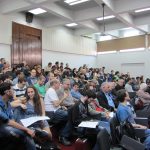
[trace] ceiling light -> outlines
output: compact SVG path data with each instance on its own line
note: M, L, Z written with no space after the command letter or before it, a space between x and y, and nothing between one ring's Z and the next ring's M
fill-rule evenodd
M103 52L99 52L96 54L108 54L117 53L117 51L107 51Z
M29 12L36 15L39 14L41 14L47 12L46 10L40 8L36 8L36 9L29 10L28 12Z
M73 23L69 23L71 24L66 24L67 27L77 26L79 24Z
M106 16L104 17L105 21L107 19L115 18L115 16L113 15L109 15L111 16ZM103 17L100 17L96 19L99 21L103 20Z
M64 2L70 5L74 5L88 1L90 0L65 0Z
M139 35L140 31L139 31L135 29L131 30L125 30L123 34L124 37L129 37Z
M66 0L63 2L67 3L71 3L79 0Z
M122 28L118 30L124 30L135 29L131 27L126 27L128 28Z
M129 49L120 50L120 52L131 52L144 51L146 49L143 47L141 48Z
M146 11L149 11L150 9L150 8L145 8L143 9L135 10L135 13Z
M112 38L112 36L108 35L104 35L106 36L100 36L100 41L102 41L111 40Z

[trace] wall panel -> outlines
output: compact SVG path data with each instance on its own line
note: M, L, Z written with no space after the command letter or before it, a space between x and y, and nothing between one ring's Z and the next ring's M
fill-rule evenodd
M97 50L98 52L105 51L109 51L118 50L116 51L127 49L131 49L145 47L145 35L141 35L139 36L129 37L125 38L115 39L106 41L102 41L97 43Z

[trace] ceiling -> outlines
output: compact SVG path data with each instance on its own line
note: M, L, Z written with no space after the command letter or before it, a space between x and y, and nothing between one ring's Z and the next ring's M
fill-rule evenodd
M7 14L27 12L29 10L35 8L41 8L46 10L48 12L35 16L42 20L43 26L48 27L61 26L65 26L65 24L74 22L78 24L78 26L70 28L74 33L75 35L79 35L87 37L91 37L97 40L97 41L101 40L101 34L104 30L102 21L97 21L96 18L98 17L102 17L102 8L101 4L104 3L106 4L105 9L105 14L106 16L110 15L114 15L116 17L105 21L106 29L106 33L113 35L113 38L121 38L126 36L146 34L150 33L150 11L136 13L133 11L140 9L150 7L150 0L90 0L86 2L79 4L71 6L63 2L65 1L63 0L8 0L0 0L0 14ZM10 4L11 1L11 6Z

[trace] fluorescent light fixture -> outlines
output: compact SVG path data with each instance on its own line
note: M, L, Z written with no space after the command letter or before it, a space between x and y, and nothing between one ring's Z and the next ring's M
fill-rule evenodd
M104 52L100 52L96 53L101 55L104 54L110 54L117 53L117 51L106 51Z
M121 53L127 52L131 52L144 51L146 49L143 47L141 48L129 49L120 50Z
M108 35L104 36L100 36L100 41L102 41L111 40L112 38L112 36Z
M115 16L113 15L109 15L111 16L105 16L104 18L105 20L113 18L115 18ZM103 20L103 17L95 18L99 21Z
M135 13L146 11L149 11L150 10L150 6L149 8L139 9L140 10L135 10Z
M46 10L40 8L36 8L36 9L29 10L28 12L29 12L36 15L39 14L41 14L47 12Z
M71 27L76 26L79 24L73 23L69 23L71 24L66 24L67 27Z
M119 29L120 30L125 30L134 29L131 27L128 27Z
M140 32L138 30L132 29L134 30L128 30L130 31L126 30L128 31L124 31L123 36L125 37L129 37L139 35Z
M65 0L64 2L70 5L74 5L88 1L90 0Z

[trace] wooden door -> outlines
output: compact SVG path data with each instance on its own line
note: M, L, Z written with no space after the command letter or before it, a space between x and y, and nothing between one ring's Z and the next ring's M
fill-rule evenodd
M42 46L41 42L42 32L41 30L26 26L15 23L13 23L12 36L12 52L11 56L12 64L19 64L23 62L24 61L26 61L31 67L36 64L42 64Z

